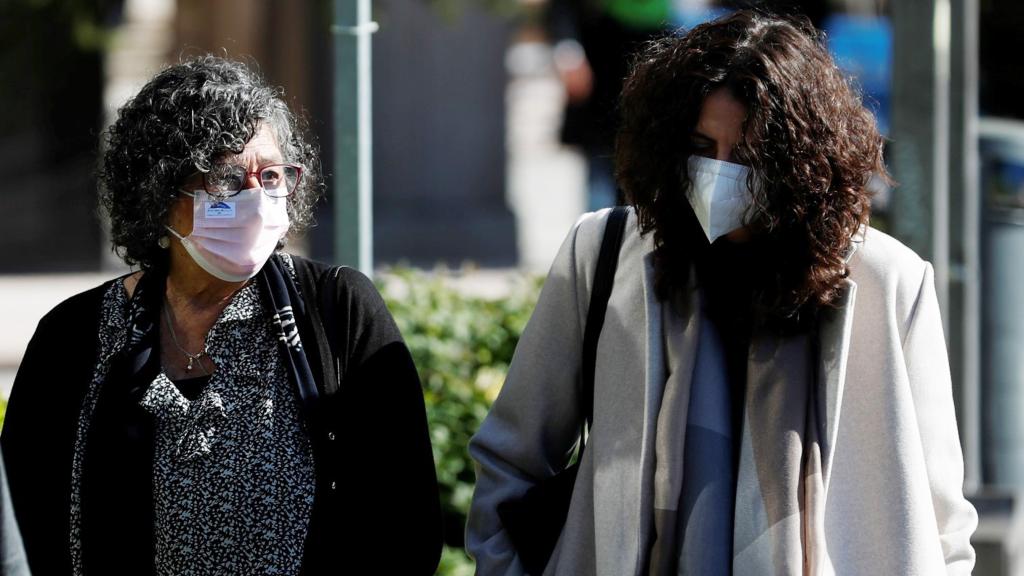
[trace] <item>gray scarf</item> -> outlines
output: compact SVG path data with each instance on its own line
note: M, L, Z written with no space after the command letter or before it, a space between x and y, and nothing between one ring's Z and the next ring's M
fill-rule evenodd
M697 454L685 454L686 434L698 427L731 435L729 421L715 423L705 414L690 413L690 409L708 411L727 419L720 409L722 400L692 404L691 392L706 398L707 390L693 392L696 386L715 385L715 366L724 367L711 325L696 312L684 318L667 305L663 314L668 377L657 424L655 486L655 537L649 562L651 576L690 574L698 567L721 561L714 556L720 552L731 556L732 573L738 576L771 574L781 576L832 574L824 546L824 492L815 395L815 354L813 333L788 337L755 333L750 344L741 438L728 440L740 443L740 456L735 478L718 461L733 454L717 454L706 440L702 440ZM717 526L729 526L720 518L722 502L732 502L732 548L723 552L696 550L688 541L698 542ZM717 477L711 471L685 478L684 469L702 468L727 471ZM735 501L723 496L725 487L735 480ZM679 351L697 349L696 357L685 358ZM716 381L725 384L725 377L719 374ZM696 346L686 340L700 338Z

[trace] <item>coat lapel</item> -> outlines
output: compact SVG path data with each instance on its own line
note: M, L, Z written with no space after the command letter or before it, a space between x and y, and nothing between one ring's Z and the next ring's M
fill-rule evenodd
M834 308L827 308L823 311L818 327L817 349L819 358L815 401L819 426L818 435L821 444L823 486L826 495L829 485L831 467L838 433L841 408L847 370L847 364L857 288L857 284L847 277L842 285L839 299ZM866 225L862 225L852 237L844 258L848 266L864 241L867 229Z
M820 427L819 436L821 440L822 470L825 492L828 490L832 463L838 431L845 380L857 285L853 281L846 279L837 307L824 310L819 323L818 336L818 351L819 355L815 403Z

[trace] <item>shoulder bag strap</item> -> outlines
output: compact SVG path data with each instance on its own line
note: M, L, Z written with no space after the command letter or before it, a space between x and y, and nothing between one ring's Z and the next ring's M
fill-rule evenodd
M338 349L337 304L337 300L339 289L340 274L342 266L334 266L325 273L320 289L319 300L319 308L321 321L324 331L330 358L330 374L336 387L340 388L342 376L340 358Z
M296 274L303 296L306 312L306 323L312 331L315 342L304 341L304 346L307 350L314 348L316 357L321 369L318 374L316 368L313 369L314 377L320 376L323 380L318 381L322 391L328 387L330 382L337 382L338 376L336 369L334 338L335 332L333 298L336 294L337 266L323 272L319 278L311 262L303 258L293 256L292 260L295 265ZM325 309L325 301L330 307ZM307 352L307 358L313 359Z
M609 214L599 254L589 306L584 334L582 355L581 402L585 418L580 427L588 429L592 426L594 385L598 341L606 314L607 305L614 282L620 248L629 210L625 207L619 206L613 208ZM577 461L581 460L585 444L585 437L581 429L580 446Z

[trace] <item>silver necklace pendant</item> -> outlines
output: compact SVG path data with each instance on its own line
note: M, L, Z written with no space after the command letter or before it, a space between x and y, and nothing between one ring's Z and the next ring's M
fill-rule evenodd
M201 362L201 358L205 352L201 352L197 354L193 354L183 351L188 359L188 362L186 367L186 371L191 371L193 368L195 363L200 361L200 367L202 366Z
M178 341L170 316L169 304L165 296L164 314L169 332L174 345L188 360L185 370L189 372L193 369L195 361L199 360L205 353L205 341L203 350L196 354L190 353L182 347Z

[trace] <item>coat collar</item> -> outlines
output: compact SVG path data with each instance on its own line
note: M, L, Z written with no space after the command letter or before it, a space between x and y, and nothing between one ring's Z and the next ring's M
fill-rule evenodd
M826 309L819 320L817 345L818 351L818 372L816 382L816 408L818 412L817 421L822 424L824 429L819 431L819 436L822 440L822 470L826 495L828 490L834 451L838 432L845 381L857 286L852 280L846 279L839 299L835 308Z
M828 489L833 458L838 429L842 400L845 383L857 287L856 283L848 278L843 281L835 307L824 310L819 321L817 347L819 356L816 395L817 421L823 425L824 430L819 430L819 436L822 440L822 469L826 494ZM843 260L848 264L864 242L867 226L862 224L852 238Z

